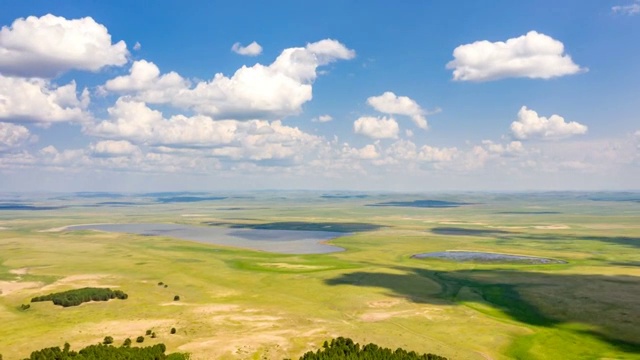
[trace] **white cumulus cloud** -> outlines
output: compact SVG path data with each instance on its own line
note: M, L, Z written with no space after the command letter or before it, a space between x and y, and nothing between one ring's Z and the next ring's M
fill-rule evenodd
M128 141L124 140L104 140L91 145L90 148L91 152L96 156L100 157L104 157L125 156L141 152L138 146L134 145Z
M90 101L88 89L84 89L79 98L74 80L66 85L57 87L46 80L34 78L28 79L13 77L7 77L0 75L0 120L10 122L27 122L38 123L46 126L52 123L69 121L80 122L86 120L89 116L86 109Z
M353 148L345 143L341 150L341 155L346 159L368 160L377 159L380 155L375 145L371 144L366 145L361 148Z
M175 72L170 72L166 74L160 75L160 70L153 62L149 62L145 60L134 61L129 71L129 75L121 76L115 78L107 81L103 87L104 90L115 92L140 92L146 101L154 103L163 103L172 101L181 92L186 90L190 84L188 81Z
M32 137L29 131L26 127L14 124L0 122L0 151L1 151L18 147L29 141Z
M524 152L524 145L519 141L512 141L505 145L504 144L496 143L490 140L483 140L482 144L489 153L500 155L512 155Z
M338 60L354 58L355 52L337 41L326 39L303 47L286 49L268 66L257 64L250 67L244 66L237 70L232 76L228 77L220 73L216 74L212 80L198 82L192 87L176 73L162 75L153 63L140 61L134 63L129 75L118 77L107 82L104 87L107 91L130 94L134 99L150 103L162 104L167 103L183 109L189 109L201 114L212 116L221 119L246 119L265 118L274 119L299 113L303 104L312 99L312 84L318 75L317 68Z
M387 165L385 164L407 165L413 163L430 163L434 164L443 163L448 163L453 161L460 156L460 151L455 147L443 147L441 148L428 145L424 145L419 148L416 144L411 141L401 139L390 145L385 151L385 159L379 163Z
M65 18L48 14L41 17L32 16L16 19L10 27L4 26L0 31L0 73L7 75L50 78L71 69L97 71L106 66L114 65L119 67L127 62L128 51L123 40L112 45L111 36L106 27L96 22L90 17L69 20Z
M425 145L420 148L420 152L418 154L418 160L421 160L429 162L446 162L451 161L458 155L458 151L456 147L448 148L438 148Z
M447 69L453 69L453 79L459 81L474 81L478 82L496 80L506 78L539 78L546 79L579 73L587 70L575 64L569 55L565 54L563 43L549 36L531 30L525 35L505 41L492 42L485 40L459 46L453 52L454 59L447 64Z
M262 48L257 42L253 41L253 42L245 47L243 46L238 42L234 43L231 49L234 52L241 55L250 56L256 56L261 54L263 49Z
M325 122L329 122L333 120L333 117L327 114L323 115L321 115L312 119L312 122L319 122L323 123Z
M208 116L200 115L189 117L182 115L175 115L166 119L161 112L151 109L141 102L121 98L108 111L110 118L99 123L86 131L92 135L115 140L126 140L135 144L143 144L160 147L180 149L191 148L198 148L208 151L210 156L223 157L239 160L297 159L321 142L320 138L306 133L296 128L283 125L281 121L251 120L244 121L230 120L214 120Z
M614 13L618 13L631 16L640 14L640 1L636 0L634 3L626 5L617 5L612 7L612 12Z
M372 117L367 116L358 118L353 124L354 132L374 139L398 138L399 126L395 119L384 117Z
M518 119L511 124L511 130L514 137L518 139L529 139L533 138L550 139L559 139L568 137L574 135L586 134L588 127L577 122L566 122L564 118L558 115L552 115L548 118L539 116L538 113L523 106L518 113Z
M425 115L425 111L411 98L404 96L398 96L392 92L388 91L379 96L372 96L367 99L367 103L375 109L380 112L388 114L393 114L409 116L418 127L426 130L428 126Z

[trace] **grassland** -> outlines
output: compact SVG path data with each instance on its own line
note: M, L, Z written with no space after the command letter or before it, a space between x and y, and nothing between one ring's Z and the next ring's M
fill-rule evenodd
M46 197L22 205L40 207L44 210L0 210L0 353L7 360L26 358L32 350L68 342L78 347L102 341L109 334L117 344L153 329L158 338L145 340L144 345L166 343L168 352L192 352L192 359L271 359L294 358L336 336L350 337L358 342L439 354L454 359L640 359L640 204L625 197L596 194L388 194L361 196L324 196L314 193L256 193L242 196L223 194L200 202L197 195L172 194L172 201L162 201L149 196L126 196L113 199L74 196ZM68 224L109 223L169 223L246 228L344 229L345 235L329 243L346 248L344 252L314 255L285 255L157 237L87 231L59 231ZM566 264L513 264L462 262L411 258L412 254L449 250L473 250L565 259ZM89 286L116 288L130 295L127 301L94 302L64 309L49 303L34 303L25 311L19 307L35 296ZM458 207L434 208L366 205L388 202L410 203L416 200L434 200L465 203Z

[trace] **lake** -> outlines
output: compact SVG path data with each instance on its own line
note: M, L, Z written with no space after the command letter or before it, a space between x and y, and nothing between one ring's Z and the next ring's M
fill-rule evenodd
M134 234L148 236L161 236L212 244L246 248L274 253L289 254L320 254L344 251L344 248L326 244L321 242L347 235L345 233L324 231L277 230L267 229L239 229L219 227L206 227L178 224L163 224L142 223L138 224L99 224L77 225L65 227L67 231L86 230Z

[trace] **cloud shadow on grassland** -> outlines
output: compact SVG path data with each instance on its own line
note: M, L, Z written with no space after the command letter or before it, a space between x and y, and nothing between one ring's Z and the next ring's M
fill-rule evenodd
M402 271L406 274L394 274L379 272L355 272L346 274L324 281L330 286L354 286L383 288L388 290L391 295L406 298L414 302L440 304L444 303L481 302L500 310L510 318L526 324L545 327L552 327L564 323L581 323L589 326L594 330L580 331L605 341L623 351L635 353L640 351L640 309L637 305L640 301L640 278L632 276L621 276L549 274L545 273L505 270L471 270L444 272L413 268L395 268ZM442 290L437 294L426 293L424 283L430 280L437 282ZM461 292L465 288L477 295L470 297Z

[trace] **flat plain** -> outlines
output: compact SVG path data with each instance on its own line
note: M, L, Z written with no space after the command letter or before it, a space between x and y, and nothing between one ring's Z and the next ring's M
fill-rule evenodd
M0 352L5 360L23 359L36 349L70 343L73 349L101 341L106 336L113 336L116 345L152 330L158 337L146 338L143 346L163 342L170 352L190 352L193 359L292 359L336 336L350 337L357 342L434 353L456 359L640 359L640 193L451 193L404 194L289 192L258 192L225 194L119 194L97 193L17 195L3 194L0 212ZM65 227L86 224L141 224L145 223L248 229L330 231L342 234L326 243L346 249L324 254L284 254L233 246L184 240L169 236L69 229ZM87 286L117 288L129 294L128 300L88 303L66 309L43 301L21 309L32 297ZM457 250L517 255L557 260L547 263L508 261L469 261L411 257L416 254Z

